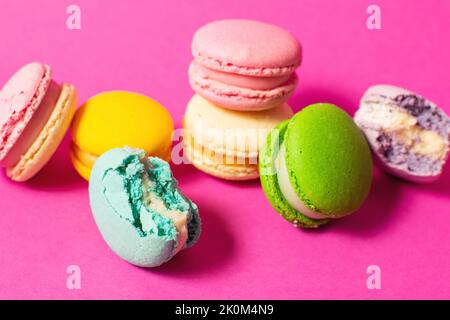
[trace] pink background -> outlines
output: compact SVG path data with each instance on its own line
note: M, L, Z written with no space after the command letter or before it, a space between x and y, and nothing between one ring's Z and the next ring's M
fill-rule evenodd
M199 205L204 225L203 235L196 247L185 251L163 267L147 270L131 266L115 256L103 241L92 218L88 202L87 183L77 176L68 160L68 135L56 155L39 175L27 183L13 183L0 173L0 298L144 298L148 299L255 298L259 299L362 298L450 298L450 166L439 181L431 185L415 185L397 180L377 171L369 198L357 214L315 231L297 230L280 218L270 206L257 182L235 183L216 180L187 165L173 167L185 193ZM32 1L2 0L0 6L0 83L4 83L15 70L25 63L36 60L51 64L56 80L71 82L77 87L81 102L101 91L117 89L137 91L155 98L167 107L179 126L186 103L192 94L187 81L187 68L190 61L190 41L195 29L209 21L222 18L252 18L277 24L293 32L304 45L304 62L299 70L300 86L290 101L296 111L313 102L333 102L353 114L364 91L370 85L382 82L403 86L421 93L450 113L450 41L450 2L446 0L411 1L407 0L386 0L198 1ZM366 27L366 9L370 3L379 4L382 12L382 30L369 31ZM66 7L74 2L82 9L82 29L71 31L66 28ZM67 290L66 285L66 267L72 264L81 266L82 290ZM368 290L366 268L373 263L381 267L381 290Z

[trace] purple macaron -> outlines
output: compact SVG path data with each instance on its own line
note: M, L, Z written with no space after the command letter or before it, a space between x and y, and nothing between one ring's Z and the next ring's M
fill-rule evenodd
M406 89L388 85L377 85L369 88L362 97L359 109L355 115L354 120L364 133L374 153L386 171L401 178L415 182L430 182L436 180L441 174L449 153L450 137L450 118L434 103Z

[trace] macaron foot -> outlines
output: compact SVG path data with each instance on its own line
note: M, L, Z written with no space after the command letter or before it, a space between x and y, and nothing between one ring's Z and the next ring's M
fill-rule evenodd
M328 223L328 220L315 220L308 217L293 208L288 202L282 192L278 183L277 170L275 161L276 161L280 149L280 145L284 142L286 130L290 120L287 120L275 127L268 136L265 144L260 151L259 164L260 179L263 190L271 205L281 216L295 227L310 228L316 228L324 224Z

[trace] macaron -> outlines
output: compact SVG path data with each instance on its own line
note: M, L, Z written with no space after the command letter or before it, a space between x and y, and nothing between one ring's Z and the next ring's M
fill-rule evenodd
M130 263L142 267L156 267L166 262L182 250L195 244L201 234L201 222L196 205L181 192L167 162L157 157L147 157L144 150L125 148L116 148L108 151L98 158L94 165L89 183L89 192L90 204L95 221L101 234L108 245L118 256Z
M189 102L186 109L183 124L183 148L184 154L191 163L200 170L216 177L228 180L249 180L258 178L258 153L270 130L280 123L293 115L293 111L286 102L275 108L269 110L250 112L242 112L224 108L198 95L194 95Z
M355 121L364 133L378 161L386 171L398 177L414 182L431 182L436 180L441 174L449 153L450 135L450 118L434 103L406 89L389 85L377 85L369 88L364 94L361 100L359 109L354 116Z
M288 120L280 124L269 134L265 145L261 150L259 163L262 187L271 205L283 218L297 226L308 228L315 228L332 220L346 216L358 210L366 198L370 189L372 177L372 160L369 147L362 133L345 111L332 104L319 103L308 106Z
M296 38L289 32L277 26L252 20L220 20L203 25L194 35L191 47L193 60L189 68L189 82L195 92L212 101L226 108L246 111L270 109L286 102L293 92L297 83L296 68L300 65L302 57L302 49Z
M171 151L171 141L174 128L173 121L168 111L160 104L154 100L141 94L124 91L112 91L98 94L86 101L76 112L72 126L71 160L76 170L85 180L89 180L90 171L99 156L110 149L127 146L144 150L147 155L159 157L165 160L169 160Z
M0 166L6 168L6 173L12 180L22 182L28 180L37 174L45 165L54 153L61 142L70 124L74 114L77 102L77 95L73 86L65 83L60 84L53 80L50 66L37 62L33 62L22 67L9 79L0 91Z

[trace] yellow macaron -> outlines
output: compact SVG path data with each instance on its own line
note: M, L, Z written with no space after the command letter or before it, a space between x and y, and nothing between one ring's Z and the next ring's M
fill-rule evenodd
M77 110L72 125L72 141L70 150L72 162L76 170L84 179L89 180L90 172L95 160L108 150L125 146L142 149L150 156L156 156L168 161L170 157L172 136L174 128L173 121L169 113L161 104L146 96L132 92L120 91L112 91L98 94L91 98Z

